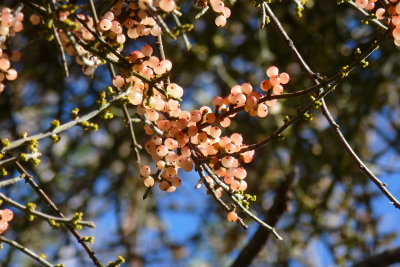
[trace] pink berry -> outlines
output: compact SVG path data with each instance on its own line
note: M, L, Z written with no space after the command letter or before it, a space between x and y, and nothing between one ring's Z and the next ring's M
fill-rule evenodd
M8 222L12 220L14 215L13 216L13 212L9 209L3 209L5 210L0 210L0 215L1 219L0 220L2 220Z
M112 24L111 20L107 19L102 19L99 23L100 29L103 31L107 31L111 29L112 25Z
M125 83L125 79L119 75L114 77L112 82L115 87L119 87L119 88L123 86Z
M16 79L17 77L17 71L14 69L10 69L7 71L6 78L7 80L12 81Z
M274 76L275 76L279 75L279 71L277 67L275 66L270 66L266 71L267 76L270 78Z
M141 175L145 177L146 177L150 176L151 172L151 170L149 166L147 165L142 165L140 168L140 175Z
M238 218L238 214L237 216L236 212L232 211L228 213L227 216L227 220L231 222L235 222Z
M219 27L222 27L226 25L227 20L223 15L219 15L215 20L215 24Z
M289 74L288 74L285 72L284 72L279 75L279 76L281 84L287 84L289 82L290 78Z
M146 177L143 181L145 186L147 187L151 187L153 186L155 182L154 177L153 179L150 175L149 177Z
M176 7L176 5L175 0L161 0L159 4L160 7L163 11L168 12L172 12Z

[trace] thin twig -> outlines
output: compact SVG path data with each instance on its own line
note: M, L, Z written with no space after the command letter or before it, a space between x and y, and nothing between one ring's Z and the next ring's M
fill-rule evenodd
M38 185L33 179L33 178L23 167L19 162L16 162L16 167L20 173L25 175L25 180L34 190L48 205L52 209L54 213L63 218L66 218L63 214L54 203L47 195ZM89 256L95 266L104 267L104 266L99 260L96 256L95 253L80 234L75 230L74 226L67 224L63 225L70 231L85 250Z
M34 252L15 241L11 240L8 239L3 236L0 235L0 242L2 242L6 243L11 246L19 250L30 257L42 264L44 266L50 267L54 267L55 265L49 262L44 258L40 256Z
M161 177L160 177L162 172L161 170L157 170L157 172L155 173L153 177L155 181L156 180L161 181ZM145 192L142 198L143 200L147 199L147 198L153 187L153 186L149 187L148 187Z
M322 104L322 110L325 117L328 121L331 127L335 132L340 142L345 148L347 152L354 160L359 166L360 170L366 174L377 186L381 191L390 201L395 207L400 209L400 203L387 189L385 184L377 178L361 160L358 156L353 150L341 132L338 124L334 120L331 115L324 101L323 97L319 97ZM318 85L319 81L316 78L314 73L303 59L300 54L297 50L292 40L288 36L275 16L272 11L266 3L262 3L266 6L266 10L272 21L275 26L288 47L296 57L297 60L311 81ZM384 37L388 31L386 31L379 40L374 42L372 46L364 52L361 58L365 59L377 48L379 43Z
M274 198L272 206L269 208L264 217L264 220L270 225L276 225L280 218L288 208L289 197L289 193L295 179L297 171L295 169L287 174L277 189L275 190L276 194ZM236 267L249 266L253 260L261 250L265 244L268 240L270 233L260 226L244 247L240 251L234 262L232 263L231 267Z
M388 30L388 27L382 24L379 20L375 19L371 19L369 16L371 15L366 11L365 10L358 7L357 6L355 2L351 1L345 1L347 4L351 6L356 10L368 18L368 20L372 22L378 26L385 30Z
M14 156L0 161L0 167L8 165L13 163L18 160L18 157ZM23 157L24 157L25 160L27 160L40 157L42 154L38 152L36 153L25 153Z
M40 140L51 136L56 135L65 131L82 122L87 121L93 118L103 111L110 107L112 103L119 100L128 94L127 92L123 92L111 100L101 107L89 113L74 120L61 125L53 130L30 136L16 140L10 143L10 145L6 147L3 147L0 151L2 153L6 152L21 146L33 140Z
M139 149L142 149L142 146L138 144L136 138L134 129L133 125L132 120L127 107L126 104L122 104L122 108L127 125L128 124L131 140L131 146L132 148L135 152L136 159L136 163L139 165L141 164L141 160L140 156Z
M202 8L202 10L198 13L195 15L195 19L199 19L201 17L209 10L209 6L207 5L206 7Z
M161 60L165 60L166 59L164 49L162 38L162 35L158 35L160 36L157 36L157 42L155 44L160 56ZM169 85L170 83L170 78L168 74L165 80L166 85Z
M186 50L186 51L190 51L192 47L192 45L191 45L189 40L186 34L186 33L181 30L181 32L184 43ZM172 14L173 18L174 18L175 22L180 29L182 26L178 16L176 14Z
M148 4L149 3L145 3L145 5L150 16L155 20L158 25L162 29L164 33L168 34L173 40L176 40L176 37L171 31L163 19L157 12L157 11L153 6Z
M325 117L328 121L331 127L335 132L337 136L340 143L342 144L346 151L357 164L362 172L366 174L372 182L376 184L376 185L385 196L389 199L391 204L393 204L396 208L400 209L400 202L388 191L386 187L387 185L381 181L378 177L375 176L372 172L362 161L354 151L351 147L346 139L342 133L339 126L335 121L331 115L324 101L322 99L322 110Z
M0 182L0 188L8 186L16 183L24 179L26 177L23 175L21 175L19 176L5 180Z
M69 72L64 49L57 30L55 23L52 24L52 29L57 48L61 57L61 63L63 67L64 78L69 76ZM53 1L49 1L47 9L48 14L54 14L55 10L55 4Z
M231 208L219 197L214 189L211 184L208 183L207 179L205 179L203 172L204 171L201 165L199 168L198 172L201 178L204 182L204 184L208 191L216 202L224 209L226 213L228 213L232 211L232 208ZM244 223L243 219L239 217L238 217L236 221L241 227L247 230L248 229L248 225Z
M85 226L92 228L96 228L93 222L88 221L84 221L78 220L74 222L72 217L70 218L65 218L57 217L41 212L35 210L31 210L27 207L13 200L2 193L0 193L0 199L7 203L8 204L17 208L28 214L31 214L42 218L46 220L53 220L60 223L67 224L73 224ZM24 179L27 177L23 174L17 178Z
M130 115L127 107L125 103L121 103L122 109L125 119L126 123L128 124L131 141L131 146L135 153L136 161L137 164L140 165L141 161L139 150L139 149L143 148L137 142L133 125L131 116ZM91 10L92 14L95 19L95 22L97 26L98 21L98 17L97 12L94 5L93 0L88 0ZM111 78L111 81L115 76L116 74L113 66L111 63L107 63L108 67ZM101 33L98 32L96 27L96 34L98 34L101 38ZM118 91L120 92L121 91L118 87ZM85 24L87 27L86 23Z
M226 186L213 172L210 167L206 164L201 164L210 177L219 185L221 186L230 198L237 206L239 206L242 211L243 212L247 214L250 218L259 224L266 229L272 232L273 235L279 240L283 240L283 239L277 232L275 228L269 225L264 222L254 214L244 207L241 203L236 195L231 193L230 191L226 189Z

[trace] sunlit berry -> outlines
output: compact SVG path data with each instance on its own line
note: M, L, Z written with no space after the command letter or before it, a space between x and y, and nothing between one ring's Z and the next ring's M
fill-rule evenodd
M232 211L228 213L227 216L227 220L231 222L233 222L237 221L238 217L237 213L233 211Z

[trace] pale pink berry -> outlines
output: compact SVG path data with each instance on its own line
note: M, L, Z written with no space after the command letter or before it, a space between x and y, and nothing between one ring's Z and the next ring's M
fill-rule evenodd
M280 84L280 79L278 75L276 76L274 76L270 78L270 82L272 86L276 86Z
M285 73L287 72L281 72L283 73L279 74L280 82L282 84L287 84L289 82L290 78L289 74Z
M247 185L246 181L242 180L241 182L240 180L240 185L239 190L244 191L247 189Z
M253 90L252 86L250 85L252 84L246 83L245 83L241 85L241 89L242 93L247 94L245 95L249 95Z
M400 27L397 27L393 30L392 34L395 39L400 40Z
M230 138L232 142L236 145L241 145L243 141L243 139L242 135L237 133L233 133Z
M37 14L32 14L29 19L32 24L34 25L38 25L41 21L41 20L40 16L36 15Z
M168 154L168 149L167 147L163 145L159 145L159 147L158 145L156 149L156 153L159 157L163 157Z
M117 33L122 33L122 29L121 24L117 21L112 21L112 25L110 29L112 32Z
M107 31L111 29L112 25L112 24L111 20L107 19L102 19L99 23L100 29L103 31Z
M216 26L221 27L225 26L227 22L227 19L224 17L226 16L220 15L215 19L215 22Z
M269 80L265 80L261 82L260 86L263 91L267 91L272 88L271 82Z
M150 176L151 172L151 170L149 166L147 165L142 165L140 168L140 175L144 176L145 177Z
M357 7L362 8L363 8L367 7L368 3L368 0L356 0L356 3Z
M216 96L214 97L212 102L214 106L218 106L220 107L222 106L224 102L222 97L218 96Z
M175 0L161 0L159 4L160 7L163 11L168 12L172 12L176 7L176 5Z
M273 91L274 95L278 95L283 93L283 87L281 85L277 85L273 87Z
M222 166L226 167L224 168L229 168L233 166L234 158L230 156L226 156L222 158L221 161Z
M258 106L257 111L258 116L262 118L267 116L268 114L268 109L267 105L266 105L262 103L261 102Z
M233 222L237 221L238 217L239 216L235 213L237 212L232 211L228 213L227 216L227 220L231 222Z
M17 77L17 71L14 69L10 69L7 71L6 78L7 80L12 81L16 79Z
M239 179L245 179L247 175L247 171L243 168L237 168L236 171L235 177L237 177Z
M214 11L218 13L223 12L224 6L225 6L223 1L219 0L210 0L211 6Z
M159 113L155 110L153 109L149 109L151 110L146 110L146 114L147 118L151 121L157 121L159 117Z
M178 85L174 83L170 83L167 87L167 90L168 94L172 95L174 97L179 98L183 96L183 91L182 87L181 87Z
M107 19L111 21L114 20L114 16L115 17L113 12L111 11L106 12L103 16L102 19Z
M123 86L125 83L125 79L119 75L114 77L112 82L115 87L119 87L119 88Z
M3 209L5 210L0 210L0 220L2 220L8 222L12 220L14 215L13 212L9 209Z
M230 188L234 191L238 190L240 186L240 182L237 180L233 180L230 185Z
M226 117L225 119L224 117L224 120L220 122L220 125L225 128L230 126L231 122L231 121L230 119Z
M231 11L228 7L224 7L222 11L223 14L226 19L228 19L231 15Z
M382 20L384 18L385 10L384 8L378 8L376 11L376 16L378 20Z
M153 179L150 175L149 177L146 177L143 181L145 186L147 187L151 187L153 186L155 182L154 177Z
M11 65L9 60L5 58L1 58L0 61L0 70L6 71L7 70L10 68L10 64Z
M0 221L0 234L7 230L8 226L8 222L4 221Z
M231 176L225 176L224 179L224 183L228 185L230 185L234 180L235 179Z
M141 50L144 55L148 57L152 57L151 56L153 52L153 48L149 45L144 45L146 46L143 46Z
M275 66L270 66L266 71L267 76L270 78L274 76L275 76L279 75L279 71L277 67Z

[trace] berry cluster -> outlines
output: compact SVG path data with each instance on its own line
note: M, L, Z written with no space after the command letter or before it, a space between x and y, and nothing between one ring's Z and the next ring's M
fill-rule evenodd
M9 225L9 223L13 218L13 212L9 209L3 209L5 210L0 210L0 234L1 234L7 230Z
M117 87L127 87L129 91L128 97L131 103L137 106L138 112L146 117L149 122L145 127L146 133L152 137L146 142L145 149L155 162L157 173L153 174L149 165L141 165L140 172L146 187L152 187L157 181L161 190L171 192L181 185L181 179L177 176L178 170L191 171L196 160L201 159L210 166L214 174L218 175L232 191L246 190L247 186L245 180L247 173L242 164L252 162L254 151L243 143L243 137L238 133L234 133L229 136L222 136L222 128L229 127L231 120L239 111L244 110L252 116L266 117L268 113L268 107L275 104L276 100L267 100L264 95L253 90L252 86L248 83L233 86L229 95L225 97L218 96L213 99L214 111L209 106L203 106L199 109L192 111L182 110L179 101L174 100L183 96L183 89L175 83L164 84L161 80L157 85L165 88L166 94L152 88L134 76L128 77L116 76L113 81L113 85ZM152 46L146 45L139 51L132 52L130 58L134 65L134 69L149 79L154 79L168 73L173 65L167 60L160 61L157 57L152 56ZM267 69L266 73L269 79L261 82L261 90L265 92L270 96L283 93L283 85L289 81L289 74L279 72L277 67L272 66ZM207 182L214 188L213 180L207 176ZM216 192L220 193L220 189L216 186Z
M227 21L231 14L231 10L227 7L225 5L223 1L221 0L210 0L210 5L214 12L218 13L219 14L216 18L215 20L215 24L219 27L222 27L226 25Z
M0 93L4 90L5 86L3 82L5 79L9 81L14 81L17 77L17 71L11 67L11 61L19 61L21 57L21 53L18 51L12 51L10 56L8 52L9 49L6 45L6 41L8 37L13 36L18 32L20 32L23 28L23 24L24 14L18 11L14 13L10 8L5 7L0 10L0 75Z
M357 6L357 7L368 10L369 11L374 9L375 7L375 2L377 2L377 0L357 0L355 1Z

